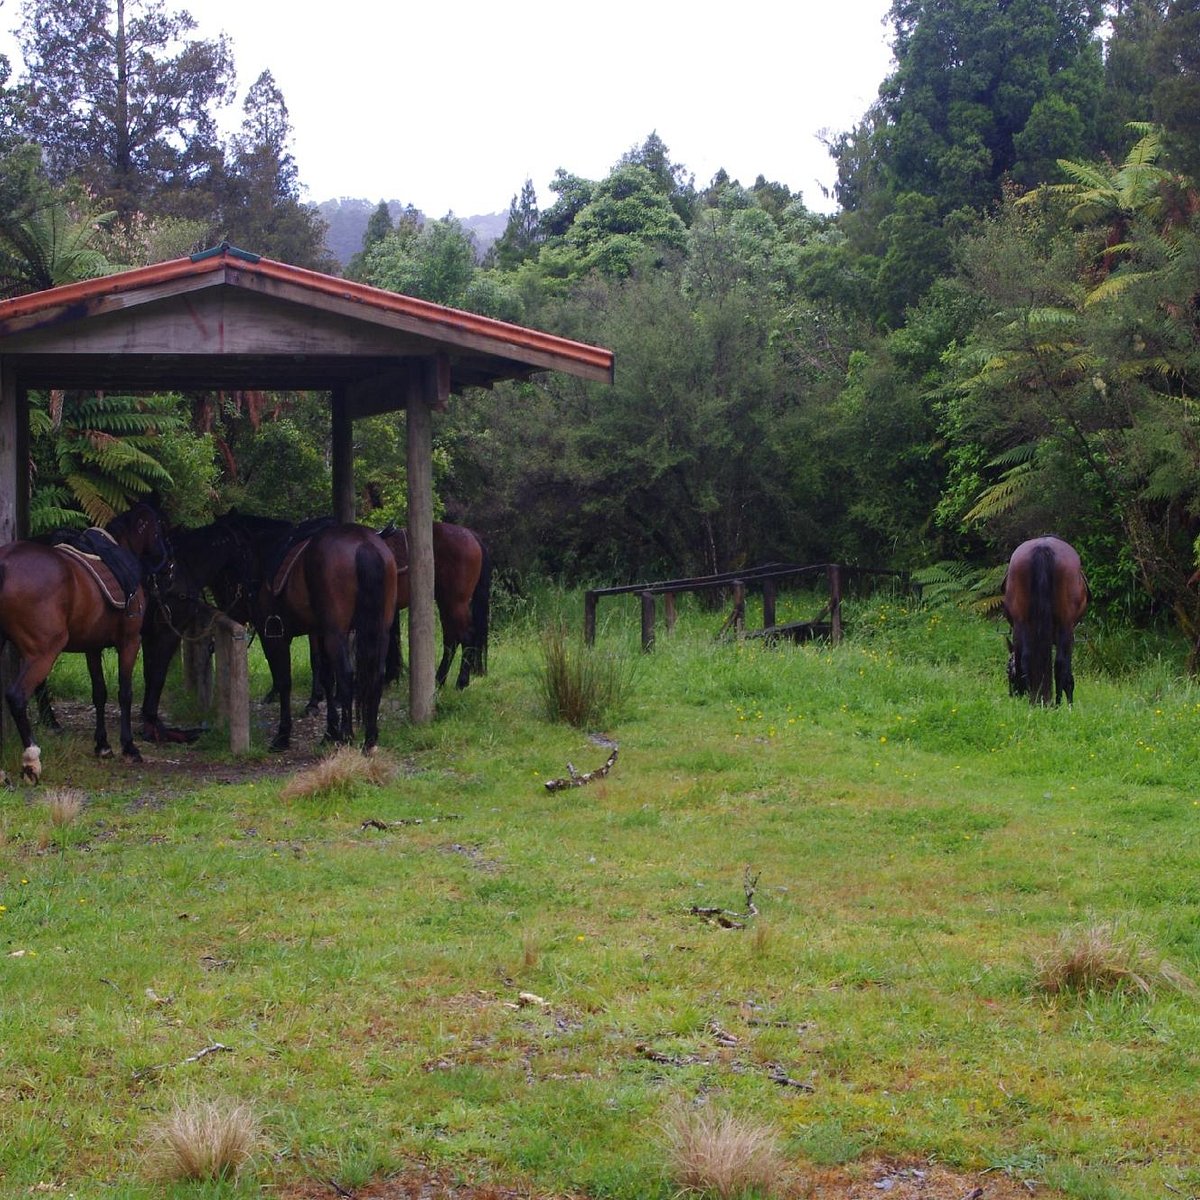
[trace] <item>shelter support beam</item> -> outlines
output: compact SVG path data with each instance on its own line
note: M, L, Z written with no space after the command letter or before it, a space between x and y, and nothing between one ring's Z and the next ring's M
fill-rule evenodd
M25 537L29 531L29 458L27 396L23 388L18 390L12 370L0 358L0 545ZM7 725L11 725L4 694L15 677L18 663L15 648L8 644L0 653L0 750L3 749Z
M345 388L334 389L331 398L331 448L332 508L334 517L341 523L352 523L355 518L355 497L353 471L353 441L352 432L353 420Z
M407 417L408 530L410 602L408 612L409 644L409 716L412 723L418 725L429 723L435 715L435 616L433 559L432 412L444 406L449 390L449 362L443 354L413 362L405 390Z

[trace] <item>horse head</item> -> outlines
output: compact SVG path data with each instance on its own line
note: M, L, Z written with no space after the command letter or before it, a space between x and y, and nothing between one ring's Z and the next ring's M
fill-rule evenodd
M157 508L143 501L136 504L109 523L107 529L114 539L132 553L138 560L147 576L152 576L165 570L170 562L171 549L164 518Z

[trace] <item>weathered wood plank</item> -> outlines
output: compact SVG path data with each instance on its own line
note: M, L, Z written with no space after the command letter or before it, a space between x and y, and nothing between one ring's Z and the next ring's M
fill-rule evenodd
M415 725L427 724L435 716L435 614L433 568L432 437L432 412L439 399L438 372L436 364L430 363L425 370L414 370L407 391L407 423L408 520L410 599L408 614L409 644L409 719Z

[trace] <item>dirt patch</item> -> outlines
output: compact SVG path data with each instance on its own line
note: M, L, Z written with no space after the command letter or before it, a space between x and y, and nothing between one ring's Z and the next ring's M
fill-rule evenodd
M936 1164L904 1163L881 1160L843 1168L810 1168L803 1171L786 1194L796 1200L1026 1200L1035 1195L1047 1200L1058 1194L1026 1181L1014 1180L999 1172L958 1173ZM441 1173L413 1170L394 1177L373 1181L356 1188L345 1188L336 1179L312 1180L298 1186L278 1188L273 1194L284 1200L485 1200L587 1200L582 1194L561 1192L550 1193L488 1184L470 1184Z
M144 799L140 803L153 803L156 796L163 797L210 784L235 784L269 778L283 779L313 764L329 750L322 742L325 730L324 715L304 716L302 711L294 713L291 747L285 751L256 754L235 760L228 757L228 742L222 730L205 731L197 741L155 743L144 737L135 712L134 740L143 758L143 763L124 763L119 758L117 712L111 701L107 709L109 739L114 747L114 758L110 765L114 787L135 788ZM35 735L43 747L46 783L67 782L55 768L56 745L71 744L75 754L90 754L94 735L94 710L89 702L56 701L55 710L62 732L57 734L35 726ZM277 726L278 705L254 704L251 721L272 733Z

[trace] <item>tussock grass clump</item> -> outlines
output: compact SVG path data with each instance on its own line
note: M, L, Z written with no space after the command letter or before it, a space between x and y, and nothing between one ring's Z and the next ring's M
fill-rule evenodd
M249 1104L215 1100L191 1100L178 1105L156 1125L151 1134L149 1156L151 1165L157 1175L168 1180L210 1180L236 1177L250 1161L260 1141L261 1131L257 1118Z
M42 797L42 803L48 813L52 825L59 828L72 824L82 812L86 801L84 793L78 789L62 788L54 788L46 791Z
M1109 923L1076 927L1063 931L1052 946L1035 960L1035 987L1047 995L1124 992L1150 996L1160 984L1194 995L1197 989L1193 981L1151 949L1142 939Z
M354 747L344 746L288 779L280 789L280 798L285 801L320 798L351 793L360 785L382 786L394 777L397 768L393 760L383 752L367 756Z
M541 636L543 664L541 687L545 714L550 721L561 721L580 729L597 728L613 718L626 698L633 681L633 666L625 657L584 645L571 647L565 625L558 623L545 628Z
M687 1192L729 1200L748 1195L769 1196L781 1194L787 1186L788 1169L775 1131L732 1114L678 1106L670 1112L663 1126L670 1173L677 1186Z

